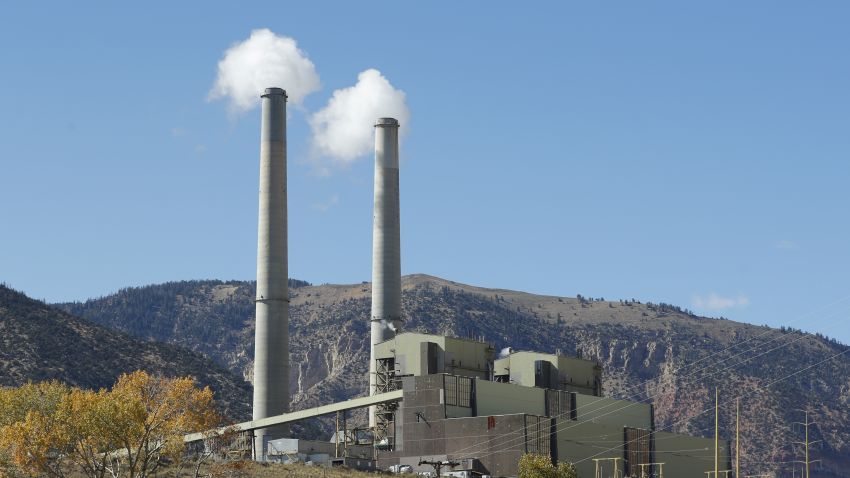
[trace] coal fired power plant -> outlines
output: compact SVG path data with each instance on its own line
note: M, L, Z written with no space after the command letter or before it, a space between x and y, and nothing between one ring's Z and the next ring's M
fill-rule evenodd
M399 129L403 127L395 118L379 117L374 124L375 152L372 263L372 300L369 320L369 350L368 377L363 377L363 396L339 402L325 400L319 407L289 411L289 296L287 270L287 211L286 92L280 88L267 88L262 97L253 408L253 420L227 427L242 433L246 449L259 461L302 462L367 470L448 474L455 477L518 476L520 457L529 453L544 455L554 463L574 463L579 478L623 477L702 477L720 465L724 471L732 468L729 441L668 433L656 427L653 404L605 397L602 367L595 361L542 351L518 351L481 340L403 331L400 232ZM333 432L323 439L293 436L291 424L320 417L335 418ZM186 442L205 440L208 431L185 435ZM707 450L714 450L715 460L706 460ZM356 418L349 413L361 409Z

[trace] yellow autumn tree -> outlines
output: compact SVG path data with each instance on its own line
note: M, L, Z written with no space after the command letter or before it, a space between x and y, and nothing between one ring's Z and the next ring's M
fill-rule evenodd
M161 464L164 458L179 460L184 450L183 434L212 428L222 421L214 406L212 390L207 387L199 389L192 378L168 378L154 377L142 371L138 371L131 374L122 375L111 391L111 395L120 408L122 426L116 427L114 439L126 456L126 470L129 478L144 478Z
M91 391L67 388L55 382L25 386L0 392L0 451L0 465L5 454L8 463L24 474L63 478L70 466L93 478L113 477L145 478L166 459L179 460L184 450L182 436L186 433L208 429L219 424L221 419L215 410L212 391L208 387L199 389L192 378L162 378L138 371L120 377L112 390Z
M85 475L94 478L102 478L108 474L113 477L122 475L125 458L123 453L115 451L119 448L120 429L131 424L127 415L123 413L121 406L111 393L105 390L95 391L74 389L68 394L57 409L57 421L63 424L67 435L66 450L66 458L72 465L76 465Z
M56 421L56 413L62 401L69 391L68 387L56 381L35 383L28 383L18 388L0 388L0 473L9 476L14 476L20 474L43 475L61 478L66 475L55 457L62 454L65 437L62 425Z
M28 412L37 411L47 415L55 412L61 400L69 391L69 387L57 381L45 381L47 382L34 383L30 382L19 387L0 387L0 428L23 420Z

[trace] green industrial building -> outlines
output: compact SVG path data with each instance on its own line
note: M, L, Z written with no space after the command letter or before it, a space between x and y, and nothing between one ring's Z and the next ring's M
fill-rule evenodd
M704 478L714 470L714 439L678 435L655 431L652 404L602 397L602 369L596 362L553 354L519 351L497 358L493 347L482 341L416 333L402 333L376 346L375 353L378 394L402 390L402 400L378 405L376 437L379 469L398 464L409 465L413 471L428 471L434 468L421 462L447 462L445 470L468 471L469 475L516 476L519 458L525 453L539 453L551 456L553 462L573 462L581 478L603 478L633 477ZM731 464L728 441L720 440L720 470L730 470Z

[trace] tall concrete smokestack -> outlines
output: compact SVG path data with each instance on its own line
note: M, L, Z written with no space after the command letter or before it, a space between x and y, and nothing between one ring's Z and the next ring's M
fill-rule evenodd
M386 340L393 338L401 325L400 215L399 196L399 180L398 121L393 118L379 118L375 125L375 158L372 277L371 338L370 363L370 395L375 394L376 379L375 372L375 345ZM374 406L370 410L370 425L374 427Z
M289 408L289 335L288 331L289 311L287 235L286 92L279 88L267 88L262 96L262 115L260 159L259 207L257 265L256 310L253 411L253 420L286 413ZM255 431L255 459L264 459L267 439L279 437L287 432L287 427L277 427Z

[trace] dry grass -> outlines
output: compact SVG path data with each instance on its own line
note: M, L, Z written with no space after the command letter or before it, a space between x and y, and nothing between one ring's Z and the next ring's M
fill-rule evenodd
M206 464L201 468L199 476L203 478L278 478L282 477L293 478L373 478L384 473L376 472L363 472L342 468L330 468L300 464L259 463L249 460L232 462ZM178 470L174 467L160 468L151 478L192 478L194 470L192 466L187 465Z
M391 475L385 472L364 472L343 468L330 468L300 464L261 463L250 460L238 461L204 463L199 471L199 478L278 478L282 477L291 478L376 478L382 475ZM182 466L164 465L148 475L151 478L193 478L195 469L193 463L187 461ZM85 474L75 467L69 466L62 468L67 478L86 478ZM12 472L4 475L4 469L0 468L0 477L23 478L27 475Z

